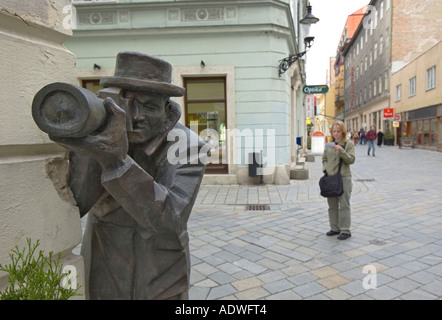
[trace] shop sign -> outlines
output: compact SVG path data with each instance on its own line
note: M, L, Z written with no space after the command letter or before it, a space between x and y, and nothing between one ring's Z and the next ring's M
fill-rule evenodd
M396 121L400 122L401 120L401 114L396 114L394 117L394 121Z
M305 85L303 88L303 93L306 94L324 94L328 92L329 88L327 85Z
M385 108L384 111L384 118L393 118L394 116L394 109L392 108Z
M397 121L393 121L393 127L398 128L400 127L400 123Z

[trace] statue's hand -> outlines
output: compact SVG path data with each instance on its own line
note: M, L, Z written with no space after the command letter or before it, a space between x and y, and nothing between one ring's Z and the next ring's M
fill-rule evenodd
M126 115L124 110L117 106L111 98L106 98L103 103L107 113L107 121L103 128L98 131L83 138L75 138L49 137L54 141L66 148L72 151L86 155L96 160L102 167L103 171L109 171L116 170L123 165L127 155L128 149L128 142L126 128Z

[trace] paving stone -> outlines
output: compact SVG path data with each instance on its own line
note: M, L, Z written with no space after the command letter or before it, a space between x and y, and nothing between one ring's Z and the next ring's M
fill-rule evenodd
M342 241L324 235L329 230L326 199L320 197L317 182L322 174L322 161L305 162L304 167L309 171L309 180L291 180L289 185L282 186L274 185L249 186L245 185L221 186L202 185L188 223L192 272L189 297L197 299L329 299L333 300L406 299L442 299L442 218L441 179L434 179L434 172L439 172L442 159L442 154L418 149L378 148L376 158L366 156L366 146L356 145L356 162L352 166L353 182L352 205L352 238ZM363 289L363 280L369 274L362 272L366 265L373 265L376 269L377 289ZM245 205L251 202L271 204L271 210L261 211L246 210ZM356 179L375 179L370 182ZM415 189L426 189L422 193ZM390 199L395 199L394 206Z

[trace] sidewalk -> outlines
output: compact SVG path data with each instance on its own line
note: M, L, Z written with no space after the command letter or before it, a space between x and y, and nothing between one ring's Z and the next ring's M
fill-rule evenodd
M352 166L353 180L352 207L352 237L344 242L324 235L329 229L326 199L319 195L318 181L322 173L321 156L315 156L315 162L306 162L309 173L309 180L292 180L289 186L264 185L250 186L236 185L224 186L202 185L188 224L192 265L190 299L334 299L442 299L442 200L440 196L442 188L442 154L423 150L392 147L376 148L376 157L367 156L367 146L356 145L356 163ZM268 204L270 209L262 211L247 210L246 204Z

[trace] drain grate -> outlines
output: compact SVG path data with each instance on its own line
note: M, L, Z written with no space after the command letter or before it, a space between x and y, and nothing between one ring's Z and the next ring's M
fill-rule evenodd
M249 204L246 206L246 210L253 211L261 211L270 210L270 206L267 204Z
M355 179L355 181L362 182L373 182L376 180L374 179Z

